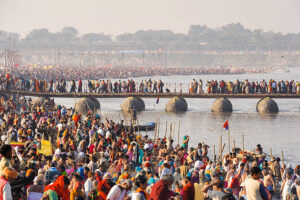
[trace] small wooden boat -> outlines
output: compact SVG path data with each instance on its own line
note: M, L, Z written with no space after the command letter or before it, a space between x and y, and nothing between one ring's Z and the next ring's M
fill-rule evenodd
M127 130L135 128L133 129L136 131L153 131L155 128L155 122L149 122L149 123L142 125L138 125L140 126L134 125L133 127L131 126L125 126L125 127Z
M254 161L257 157L260 161L262 159L264 160L267 155L264 153L260 154L256 154L254 151L244 150L244 156L243 158L243 154L242 149L238 148L237 148L233 151L236 152L236 157L241 161L242 159L247 157L251 160L249 161Z

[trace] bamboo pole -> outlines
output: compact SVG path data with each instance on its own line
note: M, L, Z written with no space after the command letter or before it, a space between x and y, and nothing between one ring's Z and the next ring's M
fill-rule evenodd
M170 137L172 140L172 123L171 121L170 128Z
M222 154L225 147L225 143L224 143L221 149L220 157L219 155L218 161L221 161L222 163Z
M179 119L178 130L178 145L179 147L179 143L180 133L180 121Z
M160 126L160 117L158 120L157 133L157 138L159 138Z
M213 146L213 162L216 162L215 147L215 143Z
M234 151L236 147L235 140L235 139L233 139L233 145Z
M283 166L284 162L284 154L283 149L281 152L282 164Z
M221 156L221 151L223 142L222 144L222 135L220 135L220 139L219 143L220 141L219 146L219 156Z
M138 117L137 119L137 126L139 135L140 135L139 122Z
M156 120L154 132L154 137L153 141L154 139L154 145L155 143L156 134L157 126L157 120Z
M243 156L242 156L244 160L244 134L242 134L242 150Z
M165 134L165 139L167 136L167 131L168 121L166 121L166 125Z
M229 149L228 153L232 152L231 151L230 146L231 146L230 142L231 144L230 139L230 128L228 131L228 151Z
M174 120L173 129L173 139L175 139L175 122Z

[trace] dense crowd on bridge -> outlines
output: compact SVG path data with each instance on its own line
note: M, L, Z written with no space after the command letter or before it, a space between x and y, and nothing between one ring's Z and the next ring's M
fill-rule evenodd
M74 80L68 81L64 79L49 80L25 79L21 77L6 74L1 76L0 81L0 90L22 90L36 92L58 92L62 93L68 92L73 93L75 92L80 93L84 92L95 93L162 93L176 92L176 84L173 85L165 83L160 80L152 80L151 78L147 80L143 80L139 83L132 79L114 81L107 79L82 81L80 78L78 82ZM238 80L231 81L217 80L208 81L204 84L202 80L197 80L193 79L189 84L187 92L191 93L210 94L300 94L300 85L299 81L282 81L271 80L267 81L263 80L259 82L246 80L242 81ZM178 88L177 92L184 92L182 83L177 83ZM171 91L171 86L175 90Z
M165 200L169 199L184 200L202 200L206 199L219 200L227 200L242 199L253 200L270 199L274 196L281 195L284 200L300 198L300 164L293 168L280 162L280 158L271 157L267 161L261 146L257 145L255 152L243 151L237 148L222 157L223 149L215 156L211 153L208 145L199 140L197 146L190 146L188 135L183 135L182 145L175 145L173 137L151 138L149 133L142 136L139 132L125 126L124 121L115 122L90 111L86 116L82 116L73 109L55 104L53 100L47 99L41 102L33 102L24 98L18 98L14 100L6 100L2 97L0 103L0 131L1 135L0 148L1 159L0 164L0 199L11 200L27 199L32 200L82 200L86 199L91 200ZM54 147L55 151L50 150Z

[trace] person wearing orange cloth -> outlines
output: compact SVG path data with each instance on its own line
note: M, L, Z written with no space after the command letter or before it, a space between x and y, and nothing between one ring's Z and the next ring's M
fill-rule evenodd
M146 178L143 176L138 176L136 179L135 184L138 188L135 192L134 194L133 192L132 200L148 200L149 198L149 196L145 190L146 190L147 186L147 178Z
M57 193L58 198L60 198L66 200L70 200L70 193L68 187L70 183L70 180L66 177L62 175L60 176L59 176L53 184L46 186L44 192L51 190Z

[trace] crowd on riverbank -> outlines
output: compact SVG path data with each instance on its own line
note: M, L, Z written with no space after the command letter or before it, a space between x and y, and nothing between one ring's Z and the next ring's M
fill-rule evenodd
M22 90L36 92L59 92L64 93L68 92L73 93L77 92L78 93L86 92L95 93L157 93L182 92L206 94L300 94L300 85L299 81L292 80L278 81L272 79L268 81L262 80L263 81L237 80L230 81L218 80L212 80L205 83L200 79L199 81L194 79L188 85L188 91L185 91L182 83L172 84L165 83L161 80L156 80L151 78L138 82L132 79L124 80L118 80L102 79L83 81L80 79L77 81L73 80L69 81L56 79L57 80L45 79L41 80L35 79L27 79L9 74L2 74L0 77L0 90Z
M174 138L151 138L149 134L141 134L125 126L124 121L116 122L94 113L89 113L85 116L82 116L74 110L60 105L55 105L53 100L49 99L35 104L28 99L6 100L1 97L0 106L0 126L1 132L0 151L1 155L0 168L0 198L4 199L53 200L63 199L116 200L130 199L135 200L163 200L172 199L195 200L209 199L218 200L245 199L249 200L266 199L281 195L284 200L300 198L300 164L294 168L281 162L279 158L272 157L267 160L261 146L257 145L255 152L247 152L237 148L223 157L224 152L220 151L218 156L208 152L212 150L208 145L199 140L199 144L194 147L189 145L190 138L184 134L182 144L175 145Z

